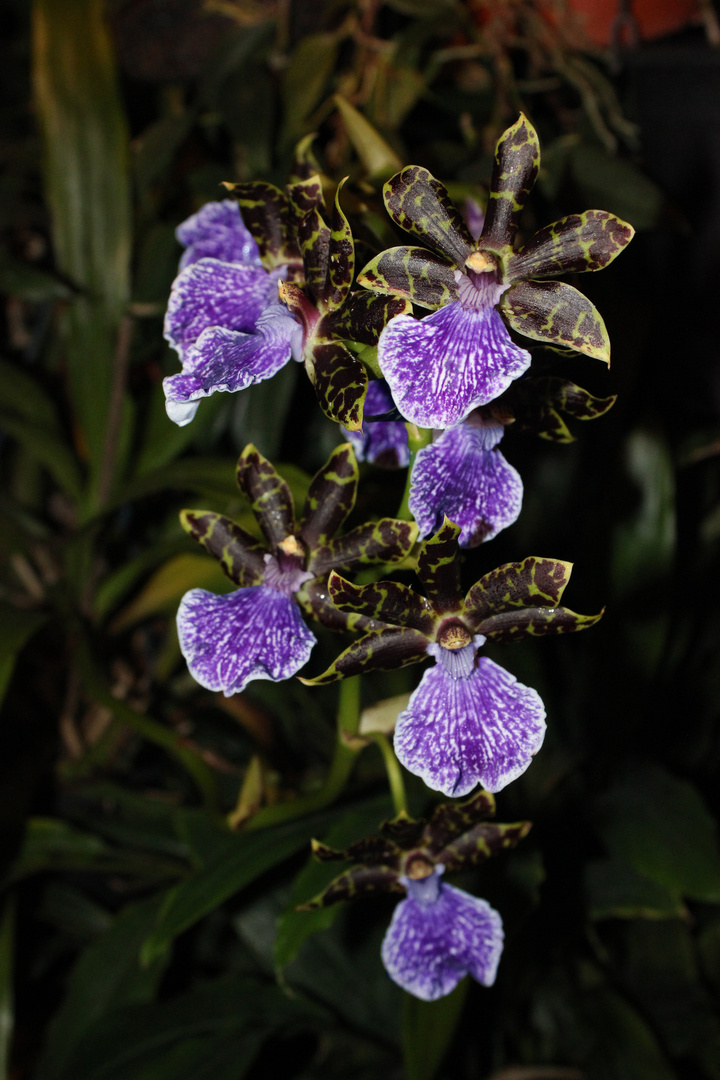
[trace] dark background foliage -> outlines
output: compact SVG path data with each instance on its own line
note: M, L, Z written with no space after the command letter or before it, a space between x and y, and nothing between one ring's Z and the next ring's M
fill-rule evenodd
M717 335L720 138L720 62L712 7L672 4L660 40L643 17L589 30L559 3L410 0L304 3L287 0L135 0L16 3L5 2L1 57L0 286L5 294L0 385L3 472L0 589L0 813L4 882L0 948L0 1076L23 1080L151 1080L402 1076L539 1080L714 1080L720 1076L719 680L720 394ZM348 206L405 162L428 166L459 197L488 183L494 142L522 107L539 130L544 161L525 229L592 206L614 211L638 229L631 248L607 271L578 281L606 318L613 347L612 369L534 349L535 363L618 401L608 416L576 428L577 441L561 446L509 431L506 455L523 475L526 503L517 525L466 557L468 582L504 561L539 553L576 563L567 601L578 611L608 610L588 634L497 649L497 659L543 696L550 720L546 744L525 776L497 796L499 820L534 820L524 844L461 881L501 910L508 936L495 988L467 984L433 1006L410 1000L386 979L377 952L393 903L386 899L314 914L292 912L328 879L306 856L312 835L338 847L371 832L391 810L380 756L372 746L361 753L344 788L322 786L333 750L337 689L257 682L229 701L195 687L179 657L172 615L188 587L224 588L215 566L179 531L177 511L194 504L252 521L233 483L234 458L249 440L276 461L298 495L338 439L295 367L237 397L206 400L192 426L178 430L165 418L160 379L178 367L162 340L162 316L179 254L174 227L230 181L264 177L282 185L295 143L312 130L325 171L336 179L349 173ZM363 467L358 518L396 511L404 478ZM363 705L406 692L416 683L413 670L367 677ZM334 657L336 640L322 638L312 670ZM410 783L412 808L427 810L427 791Z

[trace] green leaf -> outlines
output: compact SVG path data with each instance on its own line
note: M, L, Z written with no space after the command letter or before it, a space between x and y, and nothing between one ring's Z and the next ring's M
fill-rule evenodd
M45 613L21 610L5 603L0 603L0 704L1 704L13 673L17 657L34 634L49 620Z
M0 407L0 427L7 436L16 440L30 457L44 466L62 490L76 500L81 495L83 480L76 458L62 437L46 427L26 420L18 416L7 413Z
M589 210L581 214L570 215L539 230L522 249L506 260L505 281L517 281L530 278L546 278L560 274L599 270L608 265L622 252L634 235L634 228L614 215L601 210Z
M401 228L415 235L444 255L455 265L462 268L472 249L473 241L464 220L452 201L444 185L435 178L427 169L412 165L404 168L384 185L383 195L387 211L395 223Z
M589 1014L588 1023L591 1034L591 1044L583 1064L590 1069L586 1074L599 1080L666 1080L677 1080L677 1076L667 1062L650 1027L638 1012L620 995L604 987L599 987L586 996L586 1005Z
M228 591L229 583L221 567L201 555L178 554L164 563L150 578L140 591L113 619L110 629L111 633L120 633L136 623L156 614L173 614L184 593L192 588L201 588L220 593Z
M284 72L282 83L282 93L285 115L283 134L283 141L293 142L301 135L307 132L310 115L320 101L336 64L339 47L338 33L318 33L302 37L295 48Z
M481 242L482 247L489 247L501 251L506 247L512 247L524 205L537 177L540 161L540 149L537 133L522 112L518 121L502 134L496 146L495 159Z
M688 782L676 778L658 766L649 765L629 773L624 783L603 795L597 802L597 827L612 857L628 863L640 874L672 891L676 895L712 903L720 902L720 850L715 822L694 787Z
M610 363L610 342L604 322L594 305L580 292L567 284L558 282L527 282L516 283L501 299L499 307L513 329L529 338L573 349L586 355Z
M627 863L616 859L593 860L587 864L585 875L585 889L587 897L589 918L595 921L610 918L631 919L660 919L685 917L687 912L677 894L654 881L644 876Z
M338 93L333 99L341 116L346 132L366 171L370 182L382 182L402 167L402 162L394 151L365 117Z
M405 298L418 306L433 310L457 300L457 284L454 277L454 266L443 256L419 247L400 247L385 250L368 262L358 276L358 283L372 292Z
M35 0L33 7L34 87L36 110L44 141L46 197L52 212L53 249L59 270L83 293L66 311L64 323L68 374L72 404L91 467L91 505L96 504L108 474L108 453L117 454L117 446L108 443L108 430L122 421L109 417L117 367L115 352L119 325L128 301L131 245L131 200L128 161L129 136L118 90L115 66L103 0L70 0L60 6L52 0Z
M636 230L648 230L656 227L665 201L662 189L639 170L632 162L611 156L601 148L585 141L571 148L569 158L572 177L587 201L605 207L629 222Z
M150 965L141 966L139 962L139 948L162 902L163 894L157 894L126 908L117 916L110 929L95 940L81 955L68 980L64 999L50 1026L41 1071L46 1080L51 1080L62 1075L78 1044L87 1031L102 1017L115 1013L127 1006L151 1001L170 954L159 955Z
M41 303L58 299L69 300L74 296L73 290L65 283L32 263L14 259L7 251L1 251L0 256L0 292L9 295L14 295L35 303Z
M329 819L329 815L321 815L272 828L228 836L226 841L206 864L195 873L193 877L169 891L155 924L143 944L142 955L145 963L162 954L177 936L267 871L280 863L309 843L310 839Z
M422 1001L407 993L403 994L402 1023L402 1037L406 1080L433 1080L453 1039L460 1020L470 984L466 977L451 993L434 1002Z
M279 919L274 949L275 966L279 972L296 957L300 948L309 937L331 925L341 909L336 905L311 911L296 911L296 907L322 891L335 875L335 869L311 857L295 879L288 909ZM355 806L340 817L323 836L324 842L334 847L345 848L363 835L376 829L378 824L391 811L388 796L384 795Z

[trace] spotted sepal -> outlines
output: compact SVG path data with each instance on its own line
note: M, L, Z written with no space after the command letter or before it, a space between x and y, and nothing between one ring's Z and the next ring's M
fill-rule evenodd
M418 558L417 574L422 582L429 601L436 612L446 614L460 610L462 606L462 597L460 585L460 549L457 541L462 528L445 518L443 524L437 533L422 544Z
M297 233L303 260L305 283L316 302L325 298L331 236L331 230L325 223L318 209L314 208L304 214L297 227Z
M340 307L348 297L353 282L355 266L355 254L353 237L349 222L340 205L340 193L345 182L344 179L337 187L331 222L331 233L324 299L330 312Z
M325 315L322 321L321 330L328 330L331 337L344 338L352 342L371 346L376 344L387 322L396 315L411 313L412 305L409 301L399 297L374 295L366 292L357 291L350 294L346 302L338 309Z
M361 431L364 399L367 391L368 378L365 366L343 345L337 341L319 339L314 342L305 360L306 369L314 388L318 402L326 416L345 427L349 431Z
M414 630L392 626L368 633L350 646L320 675L311 679L299 678L305 685L325 685L346 677L374 670L394 670L426 659L428 639L424 634Z
M454 265L443 256L422 248L401 246L385 250L368 262L358 276L358 283L371 292L405 298L420 307L435 310L458 299Z
M354 585L335 572L329 577L329 589L332 600L341 610L361 613L387 625L415 630L430 638L433 634L439 619L431 604L427 599L405 585L390 581L375 582L362 586Z
M522 112L518 121L503 133L497 143L489 197L479 246L499 250L512 246L524 205L537 177L540 161L540 149L537 133Z
M295 600L305 615L316 620L329 629L336 631L346 631L358 633L366 633L382 629L384 625L361 614L341 611L333 603L330 597L326 579L319 577L305 583L295 595Z
M531 827L531 822L526 821L508 824L497 824L489 822L482 822L475 825L456 839L447 844L437 855L437 861L443 864L446 871L450 872L477 864L502 851L513 847L526 836Z
M272 464L250 443L243 451L239 459L237 469L237 481L240 488L250 499L259 524L274 553L285 539L294 533L294 512L292 496L288 485L277 472Z
M417 527L415 523L388 518L383 518L357 527L346 534L314 549L308 564L308 569L317 575L324 575L331 570L346 571L362 564L399 562L409 554L417 538Z
M332 451L327 461L312 479L303 508L299 525L299 536L311 550L318 546L327 544L344 522L354 506L357 491L358 477L357 461L351 443L343 443Z
M308 911L329 906L337 902L348 901L358 897L380 892L405 893L405 887L399 883L399 874L393 869L381 866L373 866L359 865L335 878L325 889L310 900L295 909L299 911Z
M603 398L596 397L569 380L550 376L534 379L517 380L512 387L507 401L518 426L550 441L561 443L573 442L575 437L561 414L564 413L576 420L590 420L605 414L617 400L615 395Z
M241 184L224 183L227 190L239 203L243 221L256 242L263 265L268 271L287 264L299 272L302 264L302 257L295 236L293 216L285 194L272 184L262 181L255 181Z
M296 145L293 155L290 173L290 184L293 185L317 176L321 171L321 167L312 149L317 133L310 133L302 138Z
M588 356L610 363L610 342L604 322L596 308L581 292L566 284L552 281L534 282L527 281L516 284L502 298L499 306L510 325L517 332L533 339L571 348Z
M297 224L304 215L313 210L322 210L324 203L323 189L321 179L318 173L286 185L286 190L289 207Z
M602 616L604 610L595 615L588 616L578 614L564 607L549 608L545 607L527 607L490 615L479 623L477 631L493 641L500 642L518 641L528 636L543 636L563 634L586 629L598 622Z
M431 247L447 256L456 266L462 267L471 251L474 242L464 220L452 201L445 187L425 168L412 165L406 167L394 176L384 185L383 196L388 213L396 224L404 230L419 237Z
M536 557L529 557L522 561L505 564L486 574L472 586L465 597L464 612L476 631L482 621L492 615L525 607L543 607L554 608L558 606L572 571L572 563Z
M181 525L189 535L202 544L206 551L217 560L228 577L238 586L245 587L262 583L265 569L264 559L265 547L237 524L225 516L211 512L195 510L183 510L180 515Z
M589 210L581 214L570 215L543 228L534 234L525 247L505 261L505 280L510 281L556 276L560 274L600 270L611 263L625 248L634 235L634 228L608 211Z

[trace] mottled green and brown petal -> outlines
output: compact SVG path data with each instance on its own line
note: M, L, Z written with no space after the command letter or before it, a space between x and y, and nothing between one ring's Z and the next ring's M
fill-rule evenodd
M630 241L635 233L633 227L607 211L589 210L581 214L574 214L546 226L534 234L526 246L505 261L505 280L509 281L556 276L560 274L599 270L611 263Z
M323 685L350 676L373 670L390 670L399 668L427 659L427 637L417 631L393 626L366 635L346 649L322 674L312 679L301 678L302 682L308 685Z
M445 187L425 168L412 165L406 167L390 179L384 186L383 195L387 211L398 226L408 232L417 236L430 246L441 252L457 265L462 267L473 246L473 240L464 220L452 201Z
M600 399L569 380L551 376L541 378L518 380L507 395L508 404L518 426L550 441L566 443L573 441L575 437L568 427L561 413L566 414L578 420L589 420L601 416L609 410L617 399L615 395Z
M304 215L297 226L298 239L303 259L305 281L308 289L316 301L324 300L326 292L331 233L317 208L313 208Z
M341 338L367 345L375 345L388 321L396 315L412 313L412 303L400 297L376 295L361 291L355 291L350 294L346 302L339 308L324 315L319 325L318 331L321 336Z
M314 210L322 210L324 203L323 190L320 176L316 173L305 178L286 185L288 204L296 222L300 221L305 214Z
M417 538L417 527L415 523L388 518L356 527L346 534L313 549L307 568L319 577L332 570L347 570L362 564L375 563L388 563L400 561L409 554Z
M494 816L496 811L495 799L491 793L481 790L473 797L460 803L444 803L435 808L430 819L424 826L422 834L422 845L432 852L436 853L445 848L452 839L468 831L485 818Z
M229 518L219 514L197 510L183 510L180 515L181 526L196 540L219 562L223 570L234 583L241 587L256 585L262 583L265 567L264 560L265 548L262 544Z
M570 633L588 628L598 622L604 612L590 616L580 615L566 608L529 607L511 610L491 615L481 621L476 630L492 640L498 642L518 641L528 636L544 636Z
M567 284L552 281L536 282L519 282L503 295L499 306L511 327L519 333L534 339L570 348L610 364L610 342L604 322L594 305L580 292Z
M358 612L391 626L412 628L430 638L439 620L429 601L418 593L403 584L390 581L375 582L362 586L352 584L336 573L331 573L329 580L330 594L334 602L341 610Z
M343 443L332 451L327 461L311 480L299 523L298 534L311 550L317 546L326 544L343 524L355 504L358 479L358 469L356 457L350 443Z
M524 607L557 607L571 575L572 563L536 557L529 557L522 561L505 564L485 575L471 587L467 594L464 607L465 615L476 630L481 621L492 614Z
M343 425L350 431L361 431L364 398L367 391L368 379L365 367L347 348L337 341L320 340L313 343L310 353L305 359L306 368L323 412L332 420Z
M358 276L358 283L372 292L403 297L420 307L435 310L458 299L454 265L443 256L419 247L400 246L385 250L368 262Z
M261 259L266 269L272 269L287 264L293 264L299 271L302 261L301 254L295 238L293 216L284 193L272 184L262 181L254 181L240 184L224 183L229 192L239 203L243 221L257 244Z
M277 472L271 462L260 453L253 445L249 444L244 450L238 462L237 471L237 481L240 488L250 499L259 524L275 554L281 542L294 533L294 512L292 496L288 485Z
M405 888L400 884L398 874L395 870L378 866L359 866L338 876L320 893L305 903L296 907L297 911L307 911L325 907L337 902L345 901L379 892L405 893Z
M324 298L330 310L338 309L348 297L353 282L355 263L354 242L350 225L340 205L339 198L345 179L338 185L332 215L327 276Z
M304 613L333 631L346 631L358 633L366 633L382 629L384 624L358 613L340 611L333 603L330 597L327 580L322 578L317 578L305 583L295 595L294 599Z
M522 112L518 121L503 133L496 145L495 160L480 246L499 251L512 246L527 197L535 182L539 168L540 150L537 133Z
M417 573L425 589L429 601L436 612L445 614L461 610L462 600L460 585L460 558L458 540L461 531L460 527L446 519L437 533L422 544L418 560Z
M437 861L443 864L448 872L475 865L502 851L513 847L526 836L532 823L525 821L511 824L498 824L487 822L479 823L470 830L453 840L437 853Z

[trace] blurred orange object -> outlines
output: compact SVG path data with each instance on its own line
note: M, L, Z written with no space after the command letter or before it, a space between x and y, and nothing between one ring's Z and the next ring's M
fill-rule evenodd
M629 44L627 34L637 34L640 40L647 40L673 33L688 25L695 25L702 22L701 0L634 0L626 5L619 0L568 0L569 6L577 15L580 26L588 38L597 45L605 48L618 40L622 44Z

